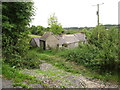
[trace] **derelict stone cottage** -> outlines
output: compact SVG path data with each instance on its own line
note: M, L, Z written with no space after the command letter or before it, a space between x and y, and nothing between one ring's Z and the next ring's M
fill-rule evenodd
M79 41L80 42L86 43L87 39L86 41L86 37L84 33L78 33L74 34L66 35L62 35L61 39L62 38L64 43L63 44L62 46L65 48L74 48L78 46L79 45Z
M57 48L58 44L59 43L58 38L56 38L55 34L54 36L52 32L46 32L48 33L44 33L42 37L40 39L40 48L45 49L43 50L53 48Z
M65 35L61 35L57 36L55 35L51 32L46 32L48 33L44 33L43 36L42 36L39 38L33 38L33 40L31 40L33 46L34 45L35 47L34 43L38 46L36 47L41 47L39 48L46 50L44 49L58 48L74 48L78 46L79 45L79 41L80 42L86 43L87 39L86 41L86 37L84 33L80 33Z
M85 34L81 32L82 33L77 33L73 35L80 41L84 43L88 42L87 41L86 36Z
M78 44L79 40L73 35L64 35L60 38L63 38L64 42L63 47L66 48L74 48L78 46Z

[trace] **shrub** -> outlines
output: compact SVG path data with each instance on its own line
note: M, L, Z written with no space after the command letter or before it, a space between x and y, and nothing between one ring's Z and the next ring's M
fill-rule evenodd
M27 54L25 55L27 56L21 57L20 55L14 54L14 59L13 57L8 59L4 59L6 60L3 62L8 63L10 64L10 66L18 68L29 68L27 69L39 68L40 62L38 56L38 52L37 54L36 50L32 49L34 50L29 50ZM9 61L9 59L10 59L10 60Z
M69 60L71 60L77 62L79 64L85 65L87 67L91 67L93 69L103 71L116 71L120 69L119 64L120 66L120 61L118 59L118 51L119 53L118 44L119 41L118 36L118 29L113 27L114 28L112 28L108 30L106 30L104 26L98 26L96 27L91 30L89 35L88 36L88 44L80 44L79 47L71 50L68 50L67 53L62 53L65 55L60 55L65 57Z
M31 22L31 16L33 16L33 3L31 2L3 2L2 5L2 11L3 9L2 16L2 50L3 48L2 53L3 57L5 62L11 64L11 65L20 66L22 65L23 57L26 55L29 48L29 46L28 42L26 42L28 38L28 34L29 32L27 28L29 26L29 22Z

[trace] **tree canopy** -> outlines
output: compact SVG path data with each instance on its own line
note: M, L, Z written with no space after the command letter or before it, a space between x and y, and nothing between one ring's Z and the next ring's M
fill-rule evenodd
M30 20L31 22L31 17L33 14L34 9L33 8L33 3L31 2L3 2L2 5L2 41L3 55L9 63L11 59L10 58L13 58L19 60L19 58L20 58L25 55L26 52L28 48L28 42L26 41L27 39L28 34L27 25L28 27ZM7 59L9 58L9 60Z
M54 33L55 34L60 34L64 31L61 24L57 22L59 21L58 20L56 16L55 17L55 12L53 15L52 14L48 20L48 26L50 26L50 31Z
M47 31L45 27L41 26L36 26L32 25L29 29L31 33L32 34L39 35L43 35L44 32Z

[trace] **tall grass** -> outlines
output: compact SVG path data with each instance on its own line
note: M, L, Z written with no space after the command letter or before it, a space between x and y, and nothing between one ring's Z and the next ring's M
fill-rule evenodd
M5 77L8 79L14 79L16 81L14 82L19 82L23 81L27 79L31 79L31 80L35 77L31 77L31 76L20 73L19 70L15 69L13 68L15 67L11 67L7 64L3 63L2 68L2 73L4 76Z
M8 64L12 67L19 68L26 68L30 69L39 68L40 61L39 60L38 53L35 52L40 49L32 49L27 51L29 52L25 55L23 56L25 57L19 57L17 56L14 58L9 59L11 60L7 59L7 63L5 59L5 62L3 58L3 62L4 62Z

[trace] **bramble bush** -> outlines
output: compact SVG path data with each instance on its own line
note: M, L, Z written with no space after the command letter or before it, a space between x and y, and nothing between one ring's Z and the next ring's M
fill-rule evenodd
M104 26L100 25L102 26L98 26L94 28L90 31L89 32L87 31L89 34L87 38L88 39L88 43L86 44L80 44L79 47L71 50L68 50L66 54L65 52L64 55L61 55L67 58L69 60L71 60L77 62L79 64L85 65L86 67L90 67L95 70L99 71L99 70L104 72L109 71L118 71L120 68L120 59L119 61L118 56L119 48L118 50L119 43L118 32L118 28L113 27L108 30L106 30Z

